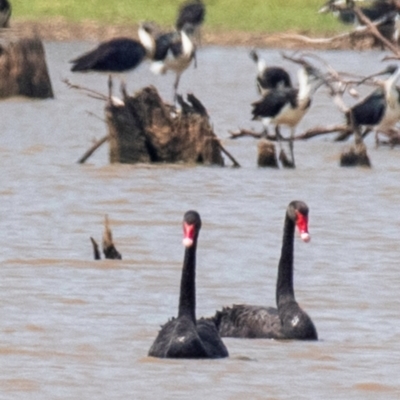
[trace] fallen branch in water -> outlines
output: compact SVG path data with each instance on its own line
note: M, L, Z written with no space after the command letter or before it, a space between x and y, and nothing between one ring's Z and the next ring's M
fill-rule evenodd
M220 141L216 136L215 139L217 142L222 152L232 161L233 165L233 167L237 167L235 168L241 167L239 163L236 160L223 146Z
M68 88L86 92L87 95L92 98L106 101L108 100L108 96L101 93L92 89L88 88L75 84L71 83L68 79L63 79L62 82L66 84Z
M358 6L354 6L353 9L354 12L362 23L366 26L369 32L377 39L381 42L383 46L391 51L400 59L400 52L398 46L392 43L384 37L382 35L377 28L377 26L387 21L389 17L382 18L383 21L371 22L371 20L367 17L365 15Z
M82 164L86 162L89 157L102 145L108 141L109 137L108 133L107 135L102 138L94 143L94 145L84 153L84 154L78 161L78 163Z
M228 132L230 135L230 139L237 139L237 138L249 136L254 138L259 139L265 134L261 133L258 133L250 130L244 129L240 129L239 132L235 132L229 131Z
M293 140L305 140L318 136L337 132L342 134L347 133L351 134L353 132L345 125L333 125L335 126L326 127L322 127L320 126L312 128L308 130L301 134L295 136Z

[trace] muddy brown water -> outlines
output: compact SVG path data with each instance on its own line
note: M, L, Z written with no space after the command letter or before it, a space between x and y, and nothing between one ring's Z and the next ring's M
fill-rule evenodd
M367 140L373 169L339 169L338 160L344 144L334 143L329 136L295 144L298 168L294 171L257 169L256 164L256 143L253 139L228 140L228 131L252 127L259 130L259 123L250 121L250 102L257 99L254 83L255 70L245 48L205 47L198 52L198 69L191 69L182 76L181 92L193 91L204 103L225 146L243 165L240 169L174 165L108 165L107 147L101 149L83 166L75 162L94 141L106 133L104 122L90 114L103 118L103 103L65 86L62 78L107 93L106 74L70 74L68 60L91 48L93 43L46 43L47 59L57 99L45 101L10 100L0 103L1 133L0 235L2 243L0 277L0 399L231 399L400 399L399 245L400 149L374 148L372 137ZM217 361L154 360L145 356L161 324L176 313L183 252L181 224L183 213L192 207L200 212L203 222L198 251L197 286L197 315L209 315L222 306L237 303L275 305L275 285L285 208L292 199L306 200L310 208L311 243L295 242L295 296L314 321L321 340L312 343L225 339L231 358ZM318 53L339 70L368 73L379 70L383 53L372 51L362 53L341 51ZM89 237L101 238L103 218L108 213L116 244L124 260L93 262ZM341 121L341 116L322 89L298 130ZM165 98L172 98L173 75L154 77L145 65L124 76L130 93L148 84L155 84ZM273 64L281 61L279 50L262 52ZM294 74L297 67L284 63Z

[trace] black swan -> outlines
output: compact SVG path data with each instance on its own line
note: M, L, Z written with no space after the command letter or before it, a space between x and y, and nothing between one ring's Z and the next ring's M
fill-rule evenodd
M318 340L316 329L311 319L300 307L295 299L293 284L293 255L295 226L297 226L303 241L308 242L310 238L308 231L308 207L303 201L292 201L287 208L284 229L281 255L278 267L278 273L276 293L277 308L246 305L234 305L217 312L212 319L216 325L222 337L253 338L291 339L304 340Z
M185 247L185 252L182 273L179 304L178 317L172 319L163 325L150 349L148 353L149 356L161 358L222 358L228 356L228 352L218 333L215 325L210 321L201 319L196 322L195 309L195 270L197 241L201 223L200 215L195 211L192 210L185 213L183 222L184 236L183 242Z

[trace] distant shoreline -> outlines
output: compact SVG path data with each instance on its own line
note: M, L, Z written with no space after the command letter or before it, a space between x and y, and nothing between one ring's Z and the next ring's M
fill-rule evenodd
M95 21L87 21L79 23L74 22L70 22L62 18L50 18L45 21L17 20L12 20L10 31L10 36L27 37L37 34L43 41L89 41L98 42L121 36L137 38L137 25L105 25ZM260 48L305 49L348 49L353 47L348 39L326 43L309 43L295 38L300 32L289 32L285 34L260 32L224 31L212 31L207 29L203 29L202 38L202 45L241 46ZM364 40L357 45L357 50L370 48L369 40ZM8 33L4 30L0 37L7 39Z

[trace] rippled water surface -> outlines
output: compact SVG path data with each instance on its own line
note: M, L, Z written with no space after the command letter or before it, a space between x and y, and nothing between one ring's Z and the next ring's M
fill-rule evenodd
M198 55L198 68L187 71L181 79L181 92L193 91L204 103L224 144L242 165L241 169L166 165L109 165L106 145L93 155L85 165L75 163L94 141L106 134L102 102L65 87L64 79L107 93L106 74L70 74L68 60L91 48L94 43L46 43L47 57L56 99L44 101L11 100L0 103L1 138L0 149L1 242L0 295L0 399L233 399L400 399L399 242L400 214L400 149L374 148L372 136L368 143L373 169L343 169L337 164L344 144L333 142L329 136L295 144L297 170L264 170L256 167L256 142L251 139L229 140L228 131L240 128L261 129L258 123L250 121L250 103L257 99L254 83L255 69L244 48L202 48ZM203 222L198 251L197 286L197 315L209 315L222 306L237 303L275 305L274 292L285 208L292 199L306 200L310 208L310 244L295 243L295 288L297 300L312 317L321 339L314 343L226 339L230 359L205 361L156 360L145 356L161 324L177 313L178 293L183 253L181 223L183 213L190 208L200 211ZM324 52L319 54L340 70L369 73L381 68L382 52ZM123 261L93 261L89 236L101 241L104 215L108 213L117 247L123 255ZM312 109L299 126L299 131L321 124L337 124L342 118L323 91L317 93ZM167 100L172 97L173 76L154 77L145 65L124 76L130 93L152 83ZM281 62L280 51L264 51L271 63ZM295 74L296 66L284 64Z

